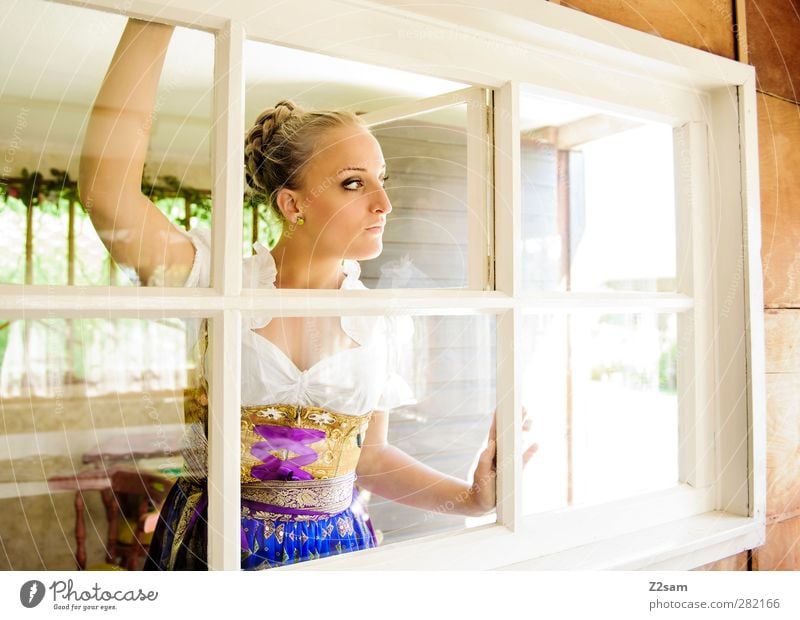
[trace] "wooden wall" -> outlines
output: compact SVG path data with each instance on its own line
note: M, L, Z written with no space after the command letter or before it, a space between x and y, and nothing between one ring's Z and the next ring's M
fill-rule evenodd
M768 448L767 543L753 552L752 565L753 570L800 570L800 411L800 359L797 344L800 333L800 285L796 281L800 264L800 179L797 174L800 164L800 57L800 4L791 0L746 0L747 55L750 64L755 64L757 77L762 219L762 255L765 285L768 422Z
M667 3L656 0L567 0L558 4L755 66L757 77L762 219L762 253L764 280L767 371L768 455L767 541L763 547L704 566L701 570L800 570L800 344L800 191L800 75L800 4L795 0L673 0Z

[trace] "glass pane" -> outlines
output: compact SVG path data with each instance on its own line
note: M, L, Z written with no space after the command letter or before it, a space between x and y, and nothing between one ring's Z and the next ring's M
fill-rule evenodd
M315 130L298 121L297 137L281 141L282 151L273 151L275 141L271 121L259 125L257 154L252 159L254 189L247 202L256 205L257 224L250 226L263 246L273 250L280 241L313 247L317 256L334 255L360 261L363 281L369 288L464 287L467 281L467 242L466 103L370 127L378 143L332 137L341 127L341 121L334 121L334 127ZM246 120L253 125L283 99L306 111L345 111L359 115L461 89L468 85L411 73L248 40L245 48ZM307 222L302 227L280 210L276 195L294 173L298 204L304 207ZM364 232L366 223L386 221L382 236ZM345 178L336 174L344 167L366 168ZM381 188L381 163L386 162L385 196ZM357 177L362 183L349 190L342 185ZM293 168L276 162L282 159L299 162ZM287 108L283 107L281 124L286 122ZM375 210L378 199L384 204L380 212ZM273 148L261 142L268 135ZM364 235L373 235L365 244Z
M678 481L678 407L676 377L677 359L676 314L636 314L602 315L581 313L567 316L529 315L523 321L524 336L523 401L533 422L532 433L540 447L524 474L524 510L526 514L579 505L600 503L673 485Z
M0 282L22 284L91 285L181 285L191 265L191 243L181 234L200 221L210 222L211 187L210 158L211 104L214 40L211 34L177 27L172 35L161 25L130 24L123 16L37 0L5 7L0 49L7 70L0 96L0 121L11 131L0 173ZM124 51L112 68L112 59L125 32ZM179 252L171 254L167 241L178 242ZM166 48L165 60L156 58Z
M121 319L48 319L0 321L0 411L3 433L0 449L0 534L4 546L0 568L7 570L75 570L79 565L88 569L107 570L114 568L143 569L147 547L154 541L158 516L177 477L188 474L185 418L194 392L196 357L186 336L184 321L174 318L151 320Z
M260 318L246 319L243 329L242 454L243 534L250 548L242 557L242 569L260 569L358 550L496 520L493 511L479 518L471 516L465 492L490 426L495 405L494 316L460 316L381 317L369 316ZM439 486L442 475L461 479L463 486L453 485L453 478ZM394 448L380 453L375 447L384 440ZM437 470L436 481L422 466Z
M521 135L523 290L527 292L544 291L676 291L675 213L672 128L666 124L610 114L602 110L536 95L524 88L520 97Z
M467 286L468 211L467 194L467 107L465 103L371 127L380 144L392 177L387 189L393 208L384 236L383 252L380 256L364 264L364 280L372 288L463 288Z

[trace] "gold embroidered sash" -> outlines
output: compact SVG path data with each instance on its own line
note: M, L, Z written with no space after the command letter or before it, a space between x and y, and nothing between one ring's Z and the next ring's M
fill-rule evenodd
M267 478L279 477L265 473L265 459L274 464L276 459L286 464L285 471L295 471L295 478L319 480L337 478L355 473L371 413L354 416L319 407L279 403L254 406L242 406L241 411L241 481L243 485L261 484ZM207 468L208 386L203 370L205 351L207 347L207 320L203 319L201 330L197 386L185 391L184 414L188 438L184 452L186 477L200 481L206 477ZM276 439L276 435L293 434L285 429L303 429L304 440L292 442L290 438Z

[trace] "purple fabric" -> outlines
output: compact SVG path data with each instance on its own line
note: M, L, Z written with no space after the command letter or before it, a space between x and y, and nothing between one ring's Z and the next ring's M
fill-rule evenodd
M191 529L197 519L205 509L207 505L208 501L207 489L204 486L201 498L198 502L189 521L187 525L186 531L192 530Z
M311 480L313 476L299 467L315 462L318 457L316 451L307 446L326 438L326 432L316 429L294 428L272 425L255 425L255 432L264 437L266 441L254 443L250 452L263 463L251 468L251 475L261 480ZM288 450L297 454L293 457L285 460L279 459L270 453L271 450Z

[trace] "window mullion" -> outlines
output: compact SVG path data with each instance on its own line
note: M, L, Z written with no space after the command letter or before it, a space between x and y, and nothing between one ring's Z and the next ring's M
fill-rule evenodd
M487 89L473 88L467 100L467 164L468 272L468 281L467 285L470 290L487 290L491 275L489 268L492 250L487 232L490 228L491 217L490 210L491 195L488 191L491 171L490 161L492 144L490 108L487 101Z
M494 122L495 148L495 235L496 289L512 298L520 293L521 256L520 252L521 208L519 109L519 88L517 83L509 82L496 91ZM512 308L501 317L497 324L497 379L496 383L497 405L497 522L515 531L522 520L521 414L521 348L513 346L520 333L522 317L519 308Z
M495 152L494 172L496 290L512 297L518 296L521 292L521 243L518 237L521 230L521 191L519 97L519 85L515 82L508 82L495 92L494 130Z
M240 566L240 453L239 447L240 438L241 376L241 313L236 310L227 310L213 318L210 322L208 355L210 360L211 376L209 392L208 437L209 442L208 467L208 565L211 570L238 570ZM225 412L231 412L237 415L229 415Z
M212 147L213 188L212 231L212 285L218 293L226 296L239 295L242 287L241 266L242 259L243 201L244 185L242 169L244 125L244 76L243 72L244 30L239 22L228 22L226 26L216 33L214 79L214 95Z
M209 568L213 570L238 570L240 566L240 451L225 446L238 446L240 441L241 329L241 313L236 309L223 311L212 323L209 346L212 372L209 392L209 457L208 490L209 499L208 556ZM233 163L243 161L244 109L244 78L243 71L244 29L240 23L231 20L216 34L214 78L213 188L214 206L212 210L212 283L216 292L224 297L241 295L242 257L241 247L243 184L241 165Z

